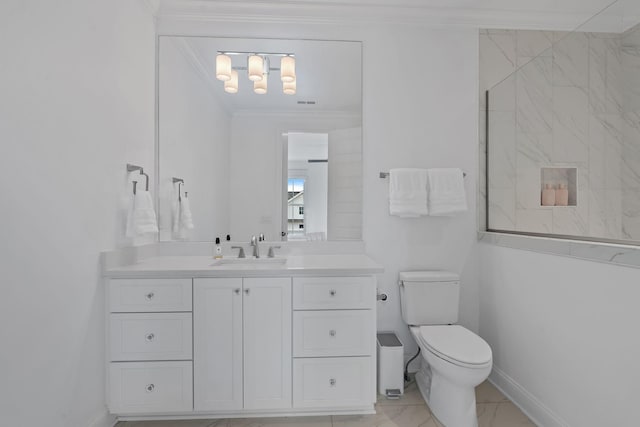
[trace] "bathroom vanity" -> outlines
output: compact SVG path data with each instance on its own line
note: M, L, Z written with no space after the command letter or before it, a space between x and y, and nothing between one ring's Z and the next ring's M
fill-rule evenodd
M375 391L376 275L383 269L363 254L291 256L281 262L216 263L211 257L199 256L159 257L105 271L107 302L107 397L109 410L123 419L229 417L374 413Z

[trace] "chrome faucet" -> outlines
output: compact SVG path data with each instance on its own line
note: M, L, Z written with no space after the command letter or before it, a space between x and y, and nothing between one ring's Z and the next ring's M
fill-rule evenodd
M258 240L254 234L251 238L251 239L250 243L253 248L253 256L256 258L260 258L259 251L259 245Z

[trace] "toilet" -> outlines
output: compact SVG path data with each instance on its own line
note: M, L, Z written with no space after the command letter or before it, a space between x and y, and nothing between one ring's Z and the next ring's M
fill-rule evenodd
M416 374L416 382L421 393L436 418L447 427L477 427L475 388L489 376L492 368L492 352L490 346L481 338L464 327L455 324L458 320L458 306L460 282L457 274L445 271L414 271L400 273L399 278L402 317L421 349L422 361L421 368Z

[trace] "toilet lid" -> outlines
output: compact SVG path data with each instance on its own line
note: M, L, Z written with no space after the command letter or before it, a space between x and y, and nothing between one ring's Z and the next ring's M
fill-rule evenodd
M492 354L490 346L480 337L463 327L458 325L434 325L432 326L421 326L419 336L425 346L436 355L452 363L459 365L468 365L472 367L478 367L490 363L492 359Z

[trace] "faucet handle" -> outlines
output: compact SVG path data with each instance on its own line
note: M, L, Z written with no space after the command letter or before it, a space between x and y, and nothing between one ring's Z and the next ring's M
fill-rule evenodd
M257 242L257 239L255 235L252 235L250 240L250 244L253 246L255 246Z
M231 249L239 249L238 258L244 258L246 257L244 249L242 246L231 246Z
M265 241L265 235L262 233L260 233L258 237L259 241Z
M274 249L279 249L282 247L280 246L270 246L268 252L268 257L270 258L274 258L275 256Z

